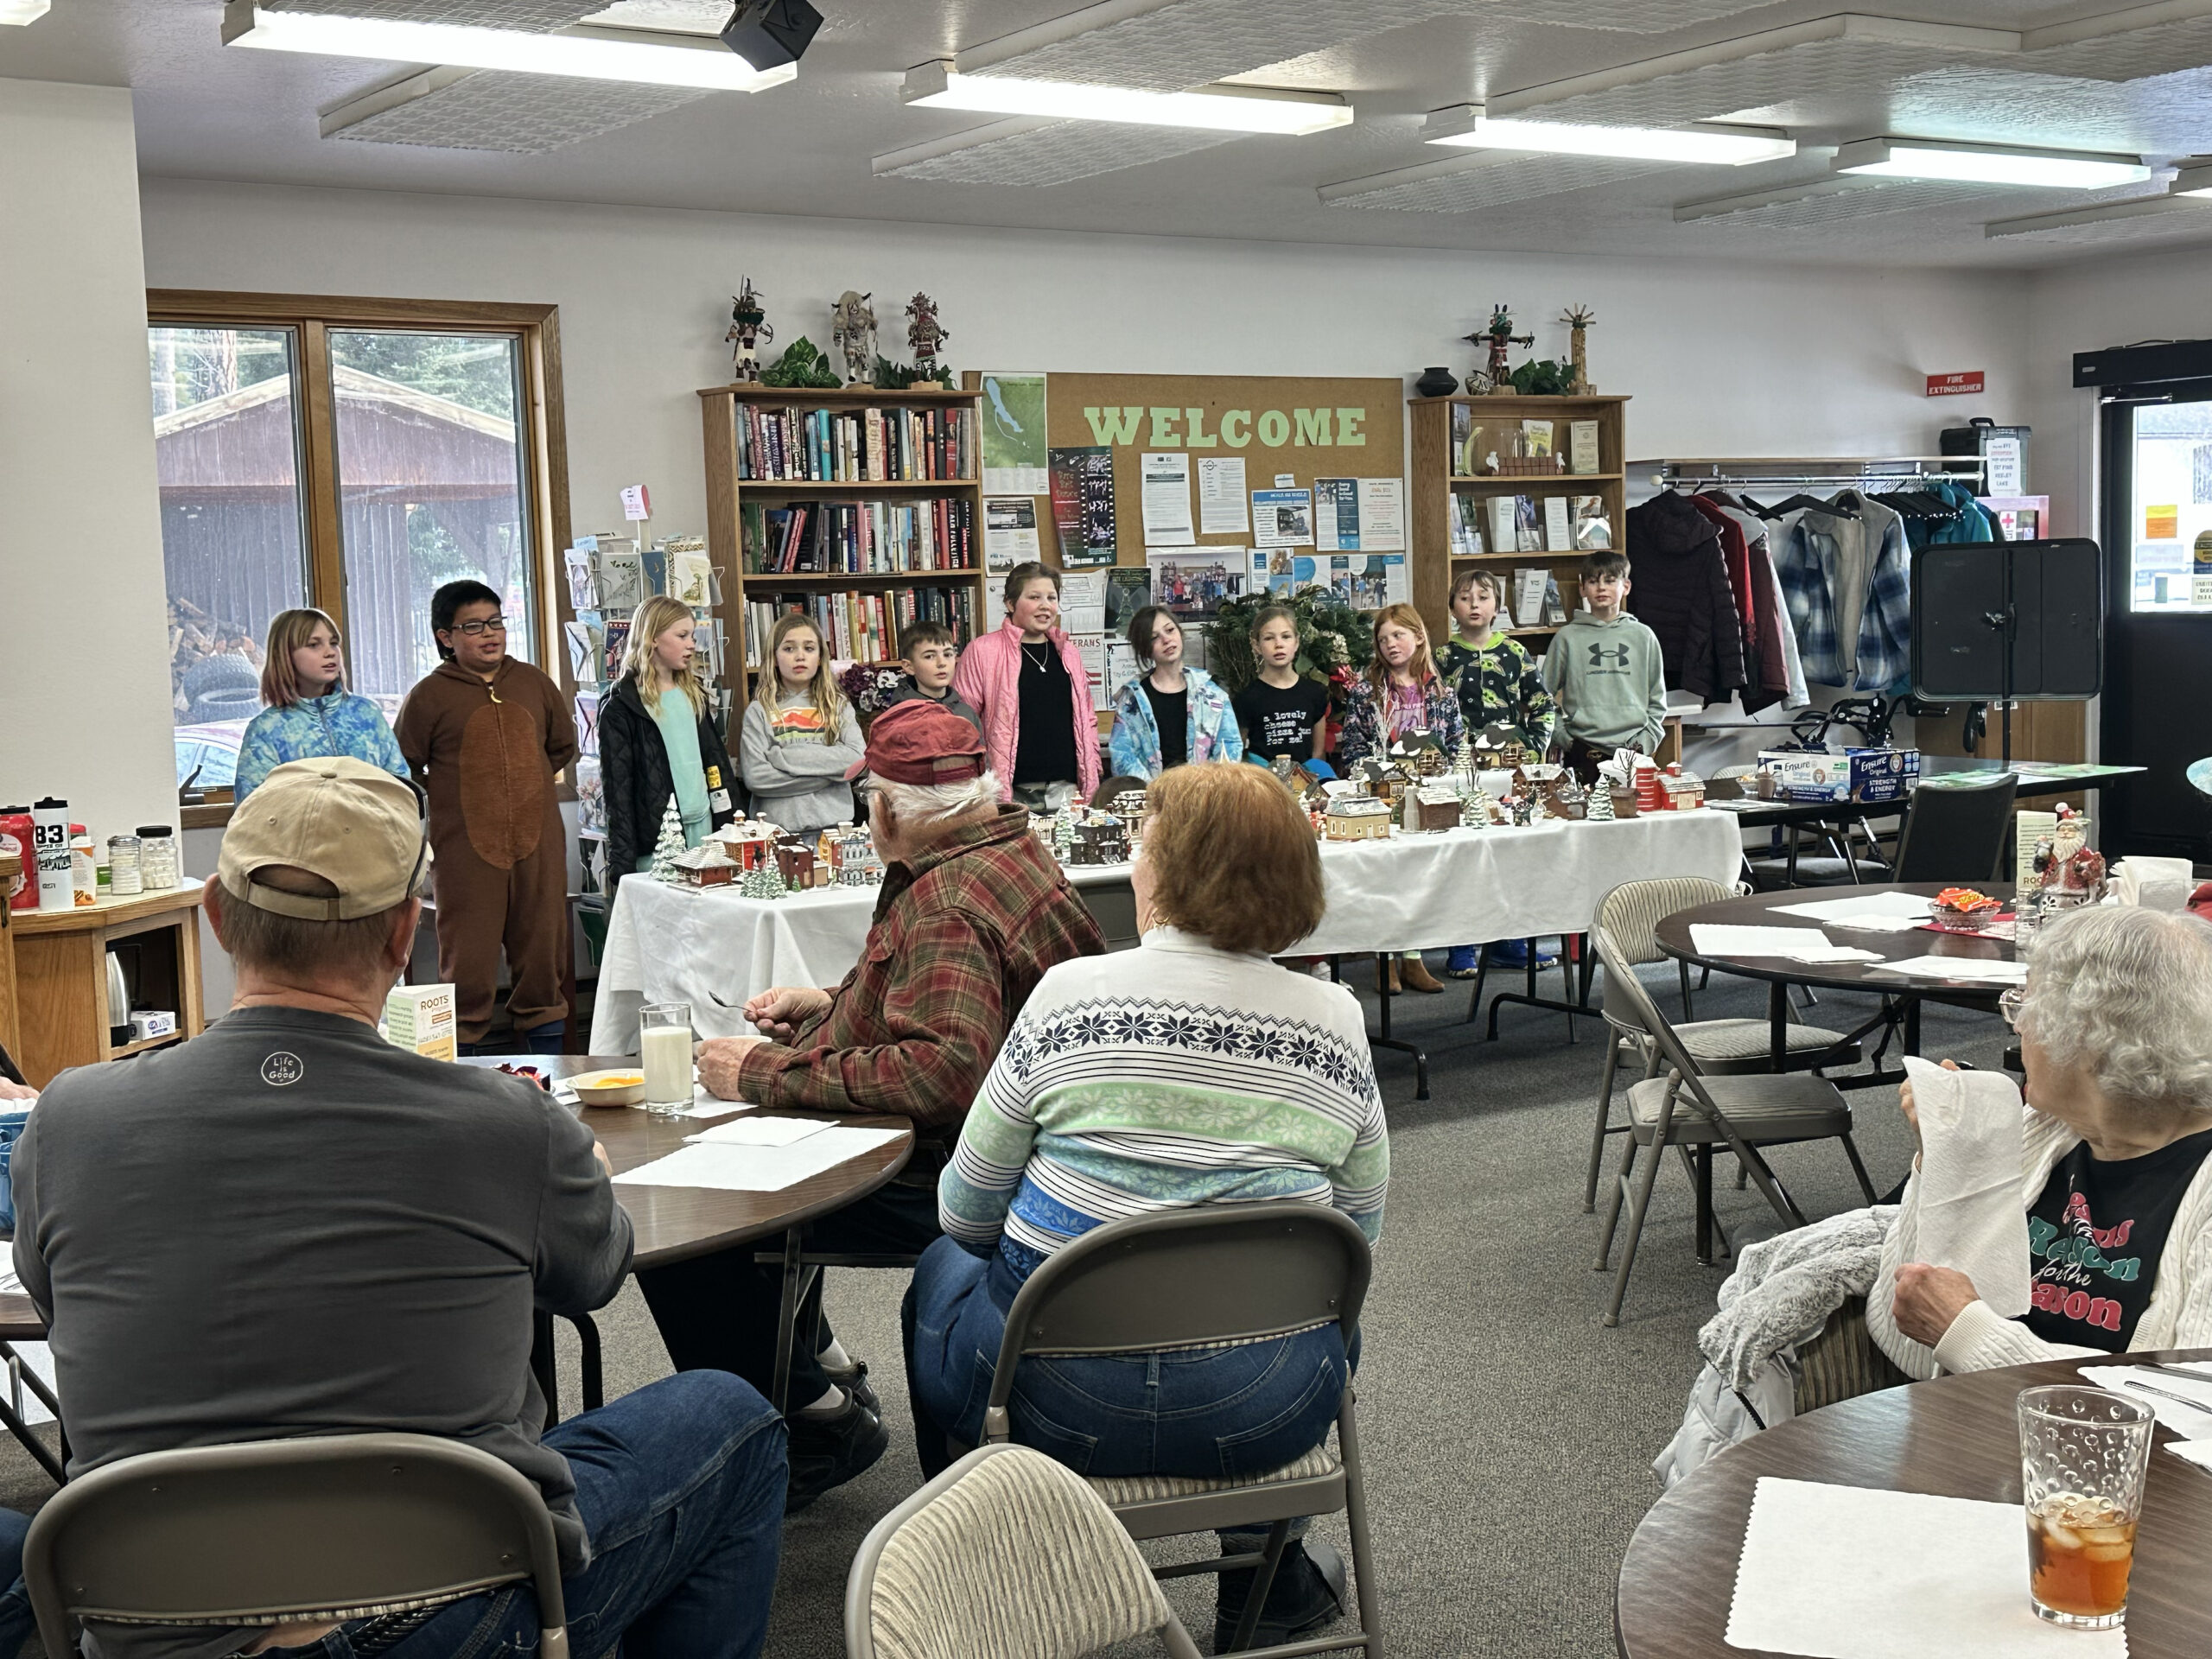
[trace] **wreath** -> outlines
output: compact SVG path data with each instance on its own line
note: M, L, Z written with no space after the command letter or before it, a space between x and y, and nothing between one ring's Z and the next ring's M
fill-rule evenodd
M1255 618L1261 610L1274 605L1285 605L1294 613L1300 645L1294 665L1299 675L1328 683L1336 702L1373 658L1372 616L1348 606L1334 588L1312 584L1287 597L1269 591L1224 602L1206 629L1209 672L1233 696L1258 677L1259 665L1250 637Z

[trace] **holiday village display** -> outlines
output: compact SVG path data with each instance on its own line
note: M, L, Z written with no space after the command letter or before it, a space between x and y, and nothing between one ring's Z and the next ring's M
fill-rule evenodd
M745 898L778 900L791 892L827 886L859 887L880 884L884 869L868 830L844 821L813 837L791 836L765 820L740 820L715 831L696 849L683 849L682 826L672 801L664 815L652 873L654 879L673 886L698 889L728 887Z

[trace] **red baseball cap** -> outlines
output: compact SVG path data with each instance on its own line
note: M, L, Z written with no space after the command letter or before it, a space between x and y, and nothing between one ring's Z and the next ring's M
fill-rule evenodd
M913 698L893 705L875 717L869 733L864 759L844 774L849 782L866 772L889 781L913 785L953 784L975 779L987 769L982 736L969 721L925 698Z

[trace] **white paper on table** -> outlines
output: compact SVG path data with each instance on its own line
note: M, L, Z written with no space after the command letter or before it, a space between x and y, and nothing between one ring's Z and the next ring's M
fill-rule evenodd
M2212 1440L2189 1441L2171 1441L2167 1444L2166 1449L2209 1472L2212 1472Z
M685 1138L687 1144L702 1144L775 1147L788 1146L828 1129L831 1125L821 1121L783 1117L752 1116L733 1123L721 1125Z
M2120 1395L2152 1410L2159 1422L2186 1440L2212 1444L2212 1376L2205 1376L2202 1382L2139 1366L2082 1366L2078 1374L2083 1382ZM2183 1404L2171 1395L2201 1398L2204 1402L2202 1410Z
M1910 1055L1903 1062L1913 1090L1923 1150L1918 1180L1918 1260L1963 1272L1993 1312L2007 1319L2030 1311L2032 1260L2019 1189L2023 1139L2023 1108L2018 1087L1999 1072L1949 1070Z
M1823 1659L2126 1659L2125 1629L2086 1632L2049 1624L2035 1616L2030 1602L2026 1535L2022 1506L1763 1477L1757 1482L1725 1637L1731 1647Z
M1243 534L1249 529L1244 457L1205 456L1198 461L1198 530L1203 534Z
M1851 918L1829 920L1826 925L1857 931L1884 933L1902 933L1914 931L1925 925L1922 918L1905 916L1861 916Z
M1191 506L1190 457L1187 452L1144 452L1141 454L1141 506L1143 538L1147 546L1157 544L1189 544L1195 540Z
M1836 947L1817 929L1704 924L1691 925L1692 944L1700 955L1771 957L1831 961L1880 960L1870 953L1854 950L1848 957L1833 954L1847 947Z
M2024 984L2027 975L2027 963L2015 961L1969 957L1925 956L1888 962L1887 969L1910 976L2005 984Z
M777 1192L831 1169L897 1137L904 1131L836 1126L787 1147L688 1145L668 1155L613 1178L617 1185L754 1192Z
M1775 906L1774 912L1800 916L1823 921L1842 922L1871 918L1908 918L1916 922L1925 919L1932 913L1930 902L1926 897L1898 893L1880 893Z

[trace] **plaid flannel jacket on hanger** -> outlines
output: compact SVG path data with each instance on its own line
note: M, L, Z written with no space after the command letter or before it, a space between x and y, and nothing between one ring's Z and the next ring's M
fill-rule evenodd
M1901 516L1866 502L1866 530L1879 534L1860 607L1853 666L1845 671L1837 622L1839 550L1834 516L1808 508L1783 520L1777 556L1777 573L1801 652L1808 682L1866 692L1885 691L1909 676L1910 631L1908 550Z

